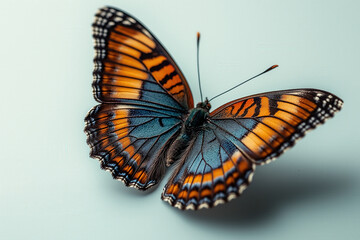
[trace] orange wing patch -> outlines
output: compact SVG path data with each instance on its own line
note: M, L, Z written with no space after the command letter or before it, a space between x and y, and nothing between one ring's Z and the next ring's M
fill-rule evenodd
M261 104L260 111L258 115L259 116L266 116L270 114L270 109L269 98L267 97L262 97L260 98L261 100Z
M160 55L161 56L153 57L155 58L146 59L143 61L147 68L150 69L159 65L163 62L167 60L168 59L164 56Z
M118 63L118 64L127 66L139 69L145 71L146 71L146 69L143 64L142 64L137 60L127 55L123 54L119 54L118 52L110 51L108 53L108 60Z
M140 58L141 54L141 52L140 51L118 42L109 41L108 44L108 48L114 50L115 50L124 54L130 55L131 56L137 59Z
M153 49L156 47L156 43L151 38L140 31L138 30L132 29L128 27L124 27L124 26L119 25L115 27L115 31L131 37L136 40L140 43L142 43L146 44L149 48Z
M235 113L237 115L235 116L243 115L245 111L249 109L252 105L254 108L254 100L252 99L248 99L250 100L247 100L243 106Z
M309 111L313 111L317 106L315 103L303 97L291 95L290 95L285 94L281 96L281 100L283 101L290 102L296 105L306 109Z
M310 116L310 112L307 111L296 105L286 102L278 102L278 105L277 105L279 109L286 111L294 115L299 118L304 119L305 119Z
M269 117L263 117L261 120L262 123L265 124L271 128L275 130L275 131L283 136L288 137L293 133L294 133L295 129L293 127L283 120L277 118Z
M270 149L266 142L257 135L252 132L251 131L248 135L241 139L241 141L247 148L261 157L265 157L267 154L271 153L271 147Z
M302 119L290 113L280 110L279 110L273 115L276 117L283 120L293 126L295 126L301 122L302 120Z

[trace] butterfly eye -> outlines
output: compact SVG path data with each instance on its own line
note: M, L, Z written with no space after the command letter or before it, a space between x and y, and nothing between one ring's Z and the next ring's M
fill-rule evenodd
M208 102L206 102L206 109L209 111L211 108L211 104Z

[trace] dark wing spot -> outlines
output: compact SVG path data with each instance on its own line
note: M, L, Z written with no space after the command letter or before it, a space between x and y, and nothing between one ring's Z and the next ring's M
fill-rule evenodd
M163 118L158 118L159 123L161 127L165 127L164 126L162 119Z

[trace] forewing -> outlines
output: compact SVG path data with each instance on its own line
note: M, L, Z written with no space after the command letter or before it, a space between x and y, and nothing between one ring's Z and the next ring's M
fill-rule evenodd
M248 159L241 151L223 132L218 130L215 126L209 124L203 130L198 133L197 137L193 139L183 156L176 171L173 174L163 191L162 195L162 199L172 205L180 209L191 209L193 210L212 207L230 200L241 194L251 181L253 172L255 168L255 164Z
M212 112L210 122L220 130L232 137L235 143L249 159L251 159L258 164L264 164L279 156L286 149L294 144L296 140L304 136L306 131L312 129L334 115L334 113L340 110L342 106L342 100L330 93L324 91L312 89L296 89L292 90L278 91L259 94L233 101L220 107Z
M137 20L125 12L109 7L103 7L96 15L95 21L93 24L93 35L95 42L95 49L96 55L94 61L95 65L93 86L94 92L94 96L99 102L114 103L127 100L134 100L144 102L148 102L183 111L193 108L193 98L189 86L179 68L171 57L157 39Z
M181 115L177 112L160 109L145 106L117 103L119 104L101 104L95 107L90 111L85 119L86 123L85 131L88 137L87 141L91 148L90 156L98 158L100 160L102 168L111 171L114 178L121 180L128 186L132 186L142 190L145 190L158 182L161 178L165 170L165 161L164 159L167 148L178 134L182 122Z

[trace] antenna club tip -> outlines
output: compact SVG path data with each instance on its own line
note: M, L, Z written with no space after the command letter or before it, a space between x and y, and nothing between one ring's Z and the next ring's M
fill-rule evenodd
M197 37L199 40L200 36L200 32L197 32Z
M273 69L279 67L279 65L274 65L270 68Z

